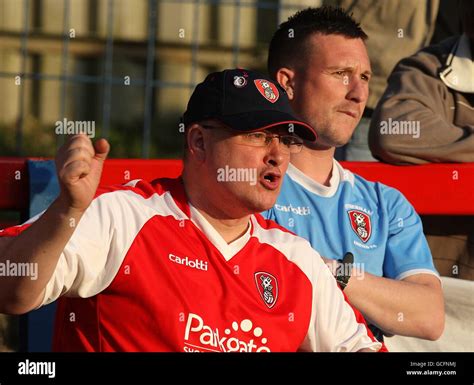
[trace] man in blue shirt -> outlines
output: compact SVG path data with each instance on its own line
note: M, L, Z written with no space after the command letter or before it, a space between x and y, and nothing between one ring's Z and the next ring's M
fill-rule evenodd
M264 215L309 240L314 248L323 256L340 280L351 303L358 308L372 325L387 334L397 334L433 340L440 338L444 328L444 303L439 277L434 267L431 254L424 236L420 219L410 204L399 191L382 184L370 182L344 169L334 158L335 148L348 142L362 115L367 99L371 68L364 41L368 37L353 19L341 9L324 7L316 9L311 8L298 12L279 27L271 42L268 61L269 72L286 90L296 113L317 130L319 137L315 144L306 142L301 152L293 155L277 203ZM354 262L352 274L342 270L339 261L348 251L354 255Z

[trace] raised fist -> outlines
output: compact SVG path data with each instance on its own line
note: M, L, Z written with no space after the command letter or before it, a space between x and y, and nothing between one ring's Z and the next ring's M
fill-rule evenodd
M91 140L84 134L72 136L59 150L56 157L56 165L59 182L61 190L60 195L60 199L70 208L85 211L93 199L99 183L104 162L110 149L109 143L104 139L100 139L93 144Z

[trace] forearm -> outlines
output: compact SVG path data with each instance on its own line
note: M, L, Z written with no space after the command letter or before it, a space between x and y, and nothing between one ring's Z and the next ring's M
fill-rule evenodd
M378 277L365 272L362 280L352 276L346 288L345 292L352 304L362 312L368 321L376 325L386 332L396 334L428 339L435 339L439 338L438 331L444 329L444 309L443 298L441 290L429 285Z
M71 209L58 198L45 212L42 216L27 229L16 237L1 239L0 248L0 262L19 265L21 263L33 264L37 277L28 276L16 277L6 276L0 277L0 312L20 314L30 310L34 307L52 275L57 264L62 251L71 237L83 213L83 211Z

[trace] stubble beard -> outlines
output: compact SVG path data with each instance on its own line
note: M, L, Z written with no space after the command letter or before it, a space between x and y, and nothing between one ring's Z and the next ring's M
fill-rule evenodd
M324 150L335 147L340 147L345 145L350 141L351 135L347 139L342 137L338 134L337 129L338 128L329 123L319 125L314 125L316 131L318 135L316 142L306 142L306 144L309 148L316 149Z

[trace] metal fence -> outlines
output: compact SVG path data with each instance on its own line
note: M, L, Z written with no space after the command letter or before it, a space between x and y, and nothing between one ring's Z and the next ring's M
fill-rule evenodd
M198 69L215 70L222 66L219 57L225 53L226 63L233 67L249 65L262 68L266 54L266 45L271 34L285 14L308 5L319 5L318 1L203 0L147 0L146 6L147 32L145 38L140 41L130 42L117 42L114 30L117 4L133 0L106 0L106 36L100 39L89 35L79 42L71 36L71 0L55 0L63 6L62 25L62 32L52 36L39 31L41 20L48 22L47 9L44 0L0 0L0 6L4 6L9 1L15 1L22 10L22 29L15 33L0 27L0 56L3 49L15 47L21 54L21 64L19 72L6 71L0 67L0 79L16 79L20 84L18 95L18 117L15 123L15 155L27 155L24 148L26 104L25 81L60 81L58 121L66 116L66 103L68 99L68 85L93 85L101 95L100 118L101 136L108 138L111 133L111 119L114 113L112 106L113 87L141 87L143 92L143 107L140 154L134 154L145 158L150 158L151 135L153 130L159 130L161 135L170 135L175 130L154 127L156 92L172 89L186 89L189 95L197 82L201 81ZM185 6L187 11L192 7L192 23L185 26L192 36L191 41L184 45L157 39L158 14L166 3L173 5L179 13ZM211 6L210 12L214 17L209 24L215 23L217 15L226 7L232 10L232 24L224 26L233 35L230 44L221 44L203 43L200 34L202 23L209 23L209 20L201 20L202 6ZM33 38L36 47L46 46L53 41L61 45L61 72L57 74L46 73L33 65L32 70L27 69L28 57L33 54L31 48ZM128 85L124 83L124 76L114 75L114 49L119 45L122 53L129 50L140 54L145 63L144 77L129 79ZM97 58L101 60L101 69L94 74L80 74L68 70L70 62L74 56L73 44L88 44L92 47L99 47ZM171 79L164 77L157 77L157 63L163 63L168 56L183 56L190 66L190 76L184 80ZM260 42L258 36L254 39L253 44L242 47L241 34L246 22L242 16L246 9L254 9L258 32L255 35L264 35ZM89 25L91 30L97 29L97 2L90 0L79 0L89 3ZM56 146L62 144L64 136L58 135L56 139ZM37 103L38 92L32 91L33 104ZM166 18L177 17L177 14L168 14ZM54 5L54 0L48 0L50 6ZM203 51L206 59L200 60ZM129 20L137 24L141 20ZM168 54L159 54L168 49ZM83 119L80 115L75 119Z

